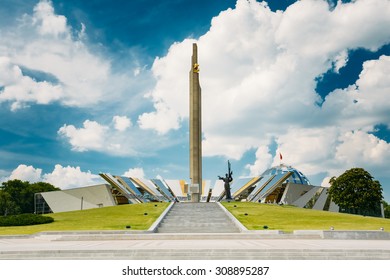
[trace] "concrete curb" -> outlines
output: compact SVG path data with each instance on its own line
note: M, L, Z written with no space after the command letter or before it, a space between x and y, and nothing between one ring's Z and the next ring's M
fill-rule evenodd
M367 240L390 240L390 233L379 230L371 230L351 231L338 231L332 230L334 231L323 231L322 234L324 239L348 239Z
M274 239L308 239L349 240L390 240L390 233L381 231L333 231L311 230L296 230L292 233L285 233L281 231L267 230L262 231L248 230L244 232L234 233L157 233L150 231L136 231L138 230L126 231L71 231L45 232L29 235L0 235L0 239L4 240L9 239L35 239L50 240L54 241L59 240L81 240L85 241L90 240L186 240L191 239L196 240L200 239L204 240L213 239Z
M246 227L239 222L220 202L216 202L219 206L229 218L235 225L239 230L242 233L248 233L249 231Z
M48 250L34 251L18 251L0 252L0 259L5 260L390 260L390 250L345 250L307 249L303 250L295 249L236 249L232 250L226 249L197 249L189 251L185 249L178 250L166 249L157 249L149 250L132 249L128 250L58 250L52 251Z
M27 234L23 235L0 235L0 239L24 239L33 238L35 234Z
M235 240L254 240L285 239L323 239L318 236L295 236L291 234L260 233L260 234L249 232L251 233L156 233L134 234L107 234L85 235L68 235L65 233L53 238L38 237L42 239L54 241L94 241L98 240L102 241L107 240L158 240L164 241L173 240Z
M329 239L352 240L390 240L390 233L379 230L295 230L292 235L303 238L311 236L316 236L321 239Z
M147 231L153 233L157 232L157 229L160 224L165 217L171 209L174 206L175 202L171 202L170 204L159 217L151 226Z

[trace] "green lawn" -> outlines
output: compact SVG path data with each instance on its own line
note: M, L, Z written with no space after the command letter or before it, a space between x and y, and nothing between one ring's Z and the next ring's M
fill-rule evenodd
M365 217L356 215L337 213L299 208L291 206L284 206L246 202L223 202L222 204L245 226L250 230L262 230L265 225L271 230L281 230L287 232L291 232L294 230L329 230L331 226L336 230L379 230L382 226L386 231L390 231L390 219L377 218L371 217Z
M251 230L262 230L265 225L271 230L281 230L287 232L291 232L294 230L329 230L331 226L336 230L379 230L382 226L386 231L390 231L390 219L377 218L305 209L289 206L283 206L244 202L234 202L228 203L224 202L223 205L245 226ZM147 230L165 209L170 203L144 203L146 204L125 205L78 211L66 212L47 215L55 219L54 223L32 226L10 227L0 227L0 235L29 234L43 231L100 230L126 230L126 226L130 225L132 230ZM148 216L143 214L148 212Z
M166 208L170 203L144 203L146 204L124 205L77 211L50 214L47 215L53 217L55 221L49 224L36 225L32 226L8 227L0 227L0 235L30 234L43 231L94 230L126 230L126 226L130 225L132 230L147 230ZM144 215L144 213L148 213L148 215Z

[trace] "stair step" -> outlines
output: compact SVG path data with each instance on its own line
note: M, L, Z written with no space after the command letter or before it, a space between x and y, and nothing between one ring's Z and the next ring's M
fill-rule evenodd
M157 231L160 233L230 233L239 232L239 230L220 207L220 206L215 203L176 203L162 221L159 226Z

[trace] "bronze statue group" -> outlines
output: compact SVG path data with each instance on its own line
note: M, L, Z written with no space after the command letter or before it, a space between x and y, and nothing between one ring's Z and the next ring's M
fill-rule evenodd
M233 173L231 170L231 165L229 160L228 162L228 173L225 174L225 177L218 176L218 179L224 181L224 185L225 193L226 200L232 200L231 193L230 184L233 180L233 176L232 178Z

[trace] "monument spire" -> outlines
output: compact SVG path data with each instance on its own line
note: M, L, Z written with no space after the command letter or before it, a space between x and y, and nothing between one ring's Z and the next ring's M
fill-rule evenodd
M199 69L197 49L197 45L198 44L194 43L191 63L190 78L190 118L189 122L190 136L190 173L191 185L190 189L192 194L191 201L194 202L199 202L202 194L202 137L201 114L201 89L199 81Z

